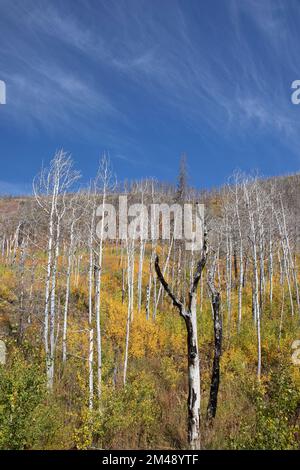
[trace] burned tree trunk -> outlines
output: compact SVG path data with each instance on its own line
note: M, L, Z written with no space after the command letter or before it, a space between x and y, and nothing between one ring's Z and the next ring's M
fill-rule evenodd
M212 304L213 308L214 332L214 356L212 370L210 392L209 400L207 408L207 419L210 423L215 417L217 409L217 403L220 379L220 360L222 349L222 318L220 312L220 294L215 287L214 283L211 276L209 276L208 283L209 288L211 295Z
M196 302L196 290L206 263L207 255L207 235L204 231L204 241L202 251L202 255L197 265L197 267L189 294L188 308L185 309L183 303L173 294L160 269L158 256L156 256L155 265L157 276L162 286L173 302L173 304L178 310L179 314L185 321L187 332L188 377L188 441L191 449L196 450L200 449L201 440L200 439L200 402L201 398L200 381L200 365L198 345Z

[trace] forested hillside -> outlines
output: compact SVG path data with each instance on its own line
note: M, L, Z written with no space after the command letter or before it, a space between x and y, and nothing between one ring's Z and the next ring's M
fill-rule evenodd
M294 449L300 446L300 372L295 341L300 340L300 252L300 174L268 179L235 173L222 188L209 191L189 187L184 158L181 163L177 182L165 184L152 179L117 184L109 161L105 156L101 159L98 172L88 188L81 189L79 176L69 155L59 151L48 168L34 179L34 196L21 198L3 198L0 202L0 339L6 344L6 361L0 367L0 448L5 449L145 449L184 449L199 445L204 449ZM183 241L174 238L176 215L171 218L169 240L128 236L122 239L106 240L106 228L96 209L109 202L117 206L119 195L127 196L128 203L194 205L205 204L204 244L201 251L186 250ZM200 395L193 400L190 374L193 357L187 347L187 335L194 308L197 319L193 347L200 364ZM195 399L200 403L200 428L198 437L194 413Z

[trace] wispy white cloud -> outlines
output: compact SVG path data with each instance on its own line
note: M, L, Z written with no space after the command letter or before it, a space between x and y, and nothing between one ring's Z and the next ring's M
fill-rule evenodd
M4 76L10 84L14 95L11 113L15 119L29 120L33 124L55 129L65 126L88 131L102 129L111 142L120 138L111 131L113 122L121 123L131 129L135 129L136 123L130 108L130 98L110 90L110 81L115 82L114 90L126 85L132 97L145 95L166 116L175 117L183 124L200 134L204 125L221 135L259 131L273 132L295 150L299 124L295 109L291 109L288 89L291 81L297 78L295 41L298 25L284 0L250 0L246 2L234 0L218 4L224 17L224 22L215 21L215 15L205 15L202 3L191 2L191 8L185 8L183 2L169 1L167 11L160 11L159 3L146 1L130 2L112 0L108 2L85 2L85 8L76 4L73 10L56 3L15 2L9 9L7 1L2 3L2 10L11 24L22 25L26 32L26 37L12 33L4 37L5 53L0 63ZM135 137L128 137L129 145L136 145Z
M55 44L58 49L53 48L51 40L47 42L47 30L46 26L51 24L56 30L56 35L60 30L63 34L63 24L69 28L69 32L67 38L72 39L76 47L84 47L85 41L80 39L80 29L70 28L70 21L64 22L63 17L57 15L53 18L54 10L52 9L47 17L47 5L44 10L32 3L30 8L24 10L23 3L16 2L12 7L0 4L0 13L8 14L8 18L4 16L11 28L7 28L0 33L1 47L0 66L1 76L7 83L8 103L5 110L6 116L19 126L38 129L42 127L49 132L66 132L71 130L89 134L102 132L109 128L109 123L114 120L126 123L126 116L122 114L110 97L104 90L98 77L75 62L67 55L65 49L59 50L60 43ZM20 12L21 8L23 15L22 27L24 31L20 30ZM38 18L44 24L43 28L39 28Z

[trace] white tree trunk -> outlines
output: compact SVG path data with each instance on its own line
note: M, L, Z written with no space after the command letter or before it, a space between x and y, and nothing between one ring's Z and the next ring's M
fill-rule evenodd
M71 224L70 231L70 243L68 253L67 269L66 280L66 287L65 302L64 309L63 332L63 346L62 359L64 363L67 358L67 336L68 314L69 299L70 291L70 285L71 271L73 251L74 233L74 227L75 221L73 220Z

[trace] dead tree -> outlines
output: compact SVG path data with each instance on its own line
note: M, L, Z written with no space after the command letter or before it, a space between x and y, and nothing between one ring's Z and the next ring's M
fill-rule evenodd
M62 225L66 211L69 210L69 203L68 193L80 176L79 172L73 170L73 162L70 156L60 149L55 155L50 164L49 170L43 169L38 177L33 181L33 188L35 199L38 205L45 213L47 217L48 232L47 249L47 261L45 287L44 322L44 342L46 361L47 383L49 390L53 390L54 374L55 350L56 350L55 333L58 325L57 320L56 293L58 273L58 260L60 252L61 234Z
M200 383L200 367L198 344L197 324L196 301L196 291L206 263L207 255L207 233L204 229L204 238L201 257L197 264L197 266L188 298L188 305L186 309L183 303L177 298L171 290L162 273L159 264L159 259L156 255L155 266L156 274L162 286L171 299L174 305L178 310L179 314L185 321L187 332L188 377L188 441L192 450L200 449L200 400L201 396Z
M222 349L222 318L220 310L220 292L216 289L213 278L212 272L210 272L208 276L208 286L211 294L211 298L213 310L214 334L214 356L212 370L209 401L207 408L207 418L208 422L212 422L215 417L217 409L217 403L220 379L220 361Z

